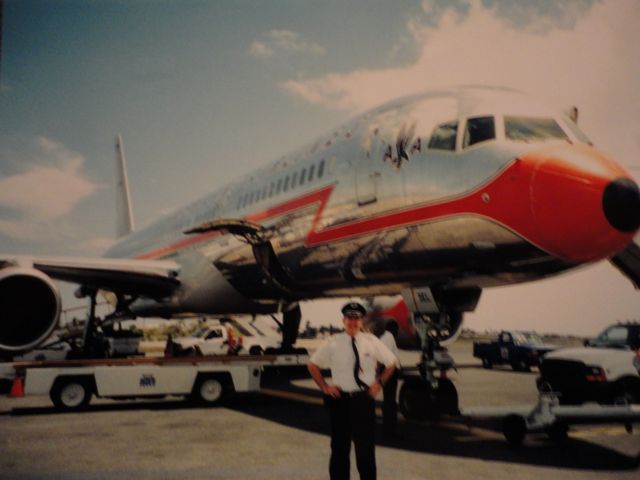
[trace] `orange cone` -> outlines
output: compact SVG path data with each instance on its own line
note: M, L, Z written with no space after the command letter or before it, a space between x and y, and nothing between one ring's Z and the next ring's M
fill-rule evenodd
M9 396L12 397L22 397L25 395L24 392L22 377L17 376L19 377L16 377L12 385Z

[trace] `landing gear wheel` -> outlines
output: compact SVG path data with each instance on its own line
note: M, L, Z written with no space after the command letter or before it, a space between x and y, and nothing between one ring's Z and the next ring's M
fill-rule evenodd
M430 390L420 378L407 378L404 382L399 393L399 407L400 411L405 418L409 420L422 420L434 415L435 403Z
M427 385L419 378L408 378L403 384L400 390L399 399L399 407L401 412L406 419L419 420L434 418L442 414L455 414L459 413L457 391L453 383L448 379L438 379L438 389L434 389Z
M224 384L220 379L213 377L205 377L198 380L194 388L193 395L194 399L200 403L208 405L214 405L219 403L225 395L226 391Z
M513 446L518 446L522 445L525 436L527 432L526 422L525 422L524 418L519 415L512 414L507 416L503 421L502 428L503 433L507 441Z
M86 381L74 378L60 380L55 384L50 393L50 397L56 408L69 411L82 409L89 404L92 394Z
M445 414L456 415L460 413L459 409L457 389L456 388L452 381L446 378L442 378L438 380L438 388L435 395L437 410L438 414Z

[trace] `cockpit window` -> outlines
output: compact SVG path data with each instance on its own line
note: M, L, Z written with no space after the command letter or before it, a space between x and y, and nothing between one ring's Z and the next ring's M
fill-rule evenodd
M495 139L495 125L494 118L490 116L483 117L469 118L467 122L463 140L463 148L465 148L481 142Z
M557 122L552 118L529 117L509 116L504 116L505 131L505 135L507 139L524 142L532 142L543 141L553 139L569 140L566 134Z
M428 147L430 149L455 150L456 144L456 138L458 126L458 121L454 121L441 124L435 127L431 136Z

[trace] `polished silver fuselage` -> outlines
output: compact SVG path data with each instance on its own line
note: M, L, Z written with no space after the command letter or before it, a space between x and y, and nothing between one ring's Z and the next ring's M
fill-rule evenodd
M312 143L126 237L108 252L107 257L175 260L181 267L178 278L183 283L182 292L160 302L170 310L226 311L274 310L284 303L320 297L359 295L394 295L409 287L426 285L453 288L494 286L534 280L574 266L580 262L549 251L503 219L530 214L529 206L511 205L512 200L481 189L497 180L506 183L518 158L541 146L505 139L502 117L504 113L553 116L569 137L566 143L585 144L584 139L567 118L541 110L529 98L510 90L483 88L456 88L410 97L361 115ZM188 235L183 232L214 219L246 219L264 227L276 257L278 282L256 259L251 245L238 236L218 231ZM464 147L462 133L467 119L494 115L496 127L495 139ZM434 126L456 120L458 131L453 149L427 148ZM497 217L481 209L486 205L506 214ZM152 309L148 301L138 310Z

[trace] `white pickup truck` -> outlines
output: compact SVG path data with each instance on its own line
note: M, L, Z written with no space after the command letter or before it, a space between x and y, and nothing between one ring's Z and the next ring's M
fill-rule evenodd
M619 403L640 404L640 323L619 323L609 327L593 340L585 342L585 348L572 348L556 350L545 355L540 366L541 375L538 379L538 388L542 390L551 390L560 394L560 402L564 404L579 404L589 401L595 401L601 403Z
M229 330L233 331L234 341L238 343L236 350L240 355L261 355L281 347L281 342L278 337L265 335L253 322L233 319L224 319L223 321L205 325L197 329L191 336L176 338L173 342L179 347L182 352L192 352L196 354L205 356L216 355L228 355L233 348L229 343Z

